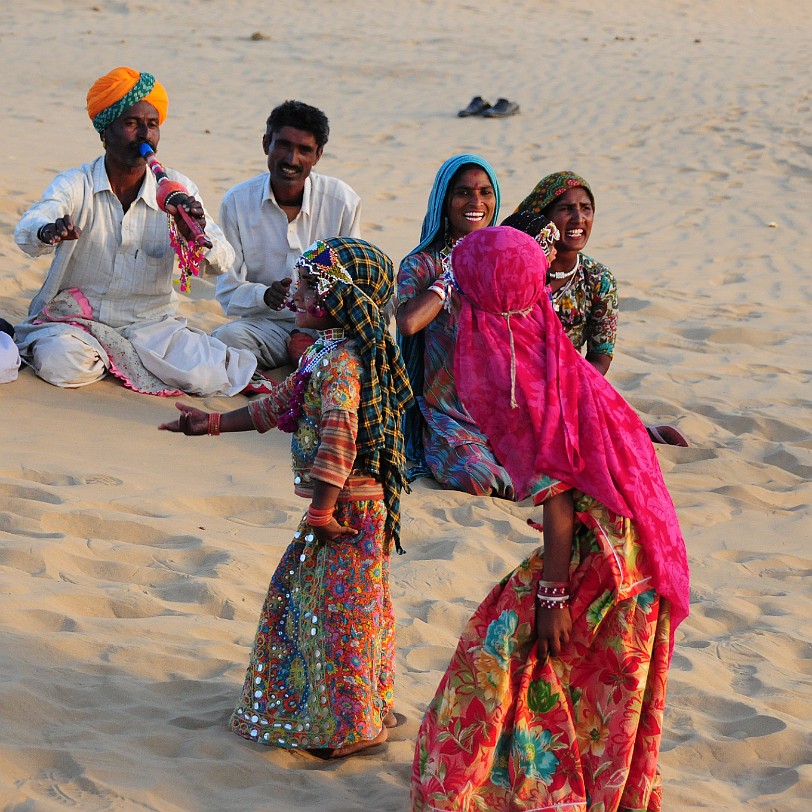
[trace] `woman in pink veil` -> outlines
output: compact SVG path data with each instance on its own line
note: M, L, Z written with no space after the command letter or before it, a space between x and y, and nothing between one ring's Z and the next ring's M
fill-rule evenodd
M676 627L688 613L688 565L678 521L647 431L628 403L573 349L553 311L545 283L547 260L534 239L512 228L486 228L469 235L453 250L453 272L462 293L454 372L462 400L508 470L520 499L530 497L544 509L544 544L494 588L470 620L420 728L413 767L412 794L413 810L555 810L603 812L660 809L661 787L657 767L668 669Z

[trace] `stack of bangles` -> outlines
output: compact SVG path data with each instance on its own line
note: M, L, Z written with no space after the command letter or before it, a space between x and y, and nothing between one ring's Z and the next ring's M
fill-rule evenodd
M324 526L330 523L333 518L335 507L323 509L314 508L312 503L307 511L307 523L314 527Z
M217 412L209 413L207 432L209 436L216 436L220 435L220 431L221 413Z
M561 581L548 581L540 580L538 587L537 598L539 607L551 610L562 609L568 607L570 598L569 589L569 582Z

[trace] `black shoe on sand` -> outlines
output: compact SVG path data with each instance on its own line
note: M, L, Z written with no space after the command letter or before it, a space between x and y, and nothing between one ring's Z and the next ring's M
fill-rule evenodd
M490 103L485 100L480 96L474 96L466 108L458 112L458 117L466 117L478 115L483 115L487 110L491 109Z
M518 114L520 109L518 104L505 98L499 98L494 106L490 107L482 113L483 117L506 117Z

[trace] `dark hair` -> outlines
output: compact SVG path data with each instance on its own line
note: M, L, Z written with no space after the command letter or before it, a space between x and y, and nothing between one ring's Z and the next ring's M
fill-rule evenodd
M266 121L266 134L270 137L283 128L288 126L311 133L316 141L318 148L322 149L329 139L329 123L325 114L317 108L297 100L288 100L273 109Z
M535 239L539 234L543 228L551 222L550 218L545 214L537 214L526 209L525 211L515 212L502 221L501 226L508 226L524 232Z
M502 221L501 226L510 227L523 232L534 238L538 242L548 259L555 242L558 237L558 229L552 224L552 220L545 214L538 214L528 210L515 212ZM544 231L549 225L550 228Z

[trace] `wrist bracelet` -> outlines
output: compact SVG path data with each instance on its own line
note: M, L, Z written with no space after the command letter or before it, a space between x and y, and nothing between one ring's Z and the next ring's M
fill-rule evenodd
M307 517L307 523L314 527L323 526L328 524L332 521L335 507L324 509L315 508L311 505L308 510Z
M221 413L214 412L209 414L207 432L211 436L219 436L221 432L220 429Z
M38 240L44 244L48 244L44 238L43 237L42 233L44 229L48 224L44 224L38 228L36 235Z
M555 598L548 598L537 595L538 607L549 610L558 610L568 608L569 604L569 595L559 599Z
M447 297L446 289L441 283L437 282L429 286L428 290L436 294L440 298L441 302L445 302Z
M561 581L551 581L539 580L537 592L538 597L543 599L547 598L552 599L564 597L569 598L569 582Z

